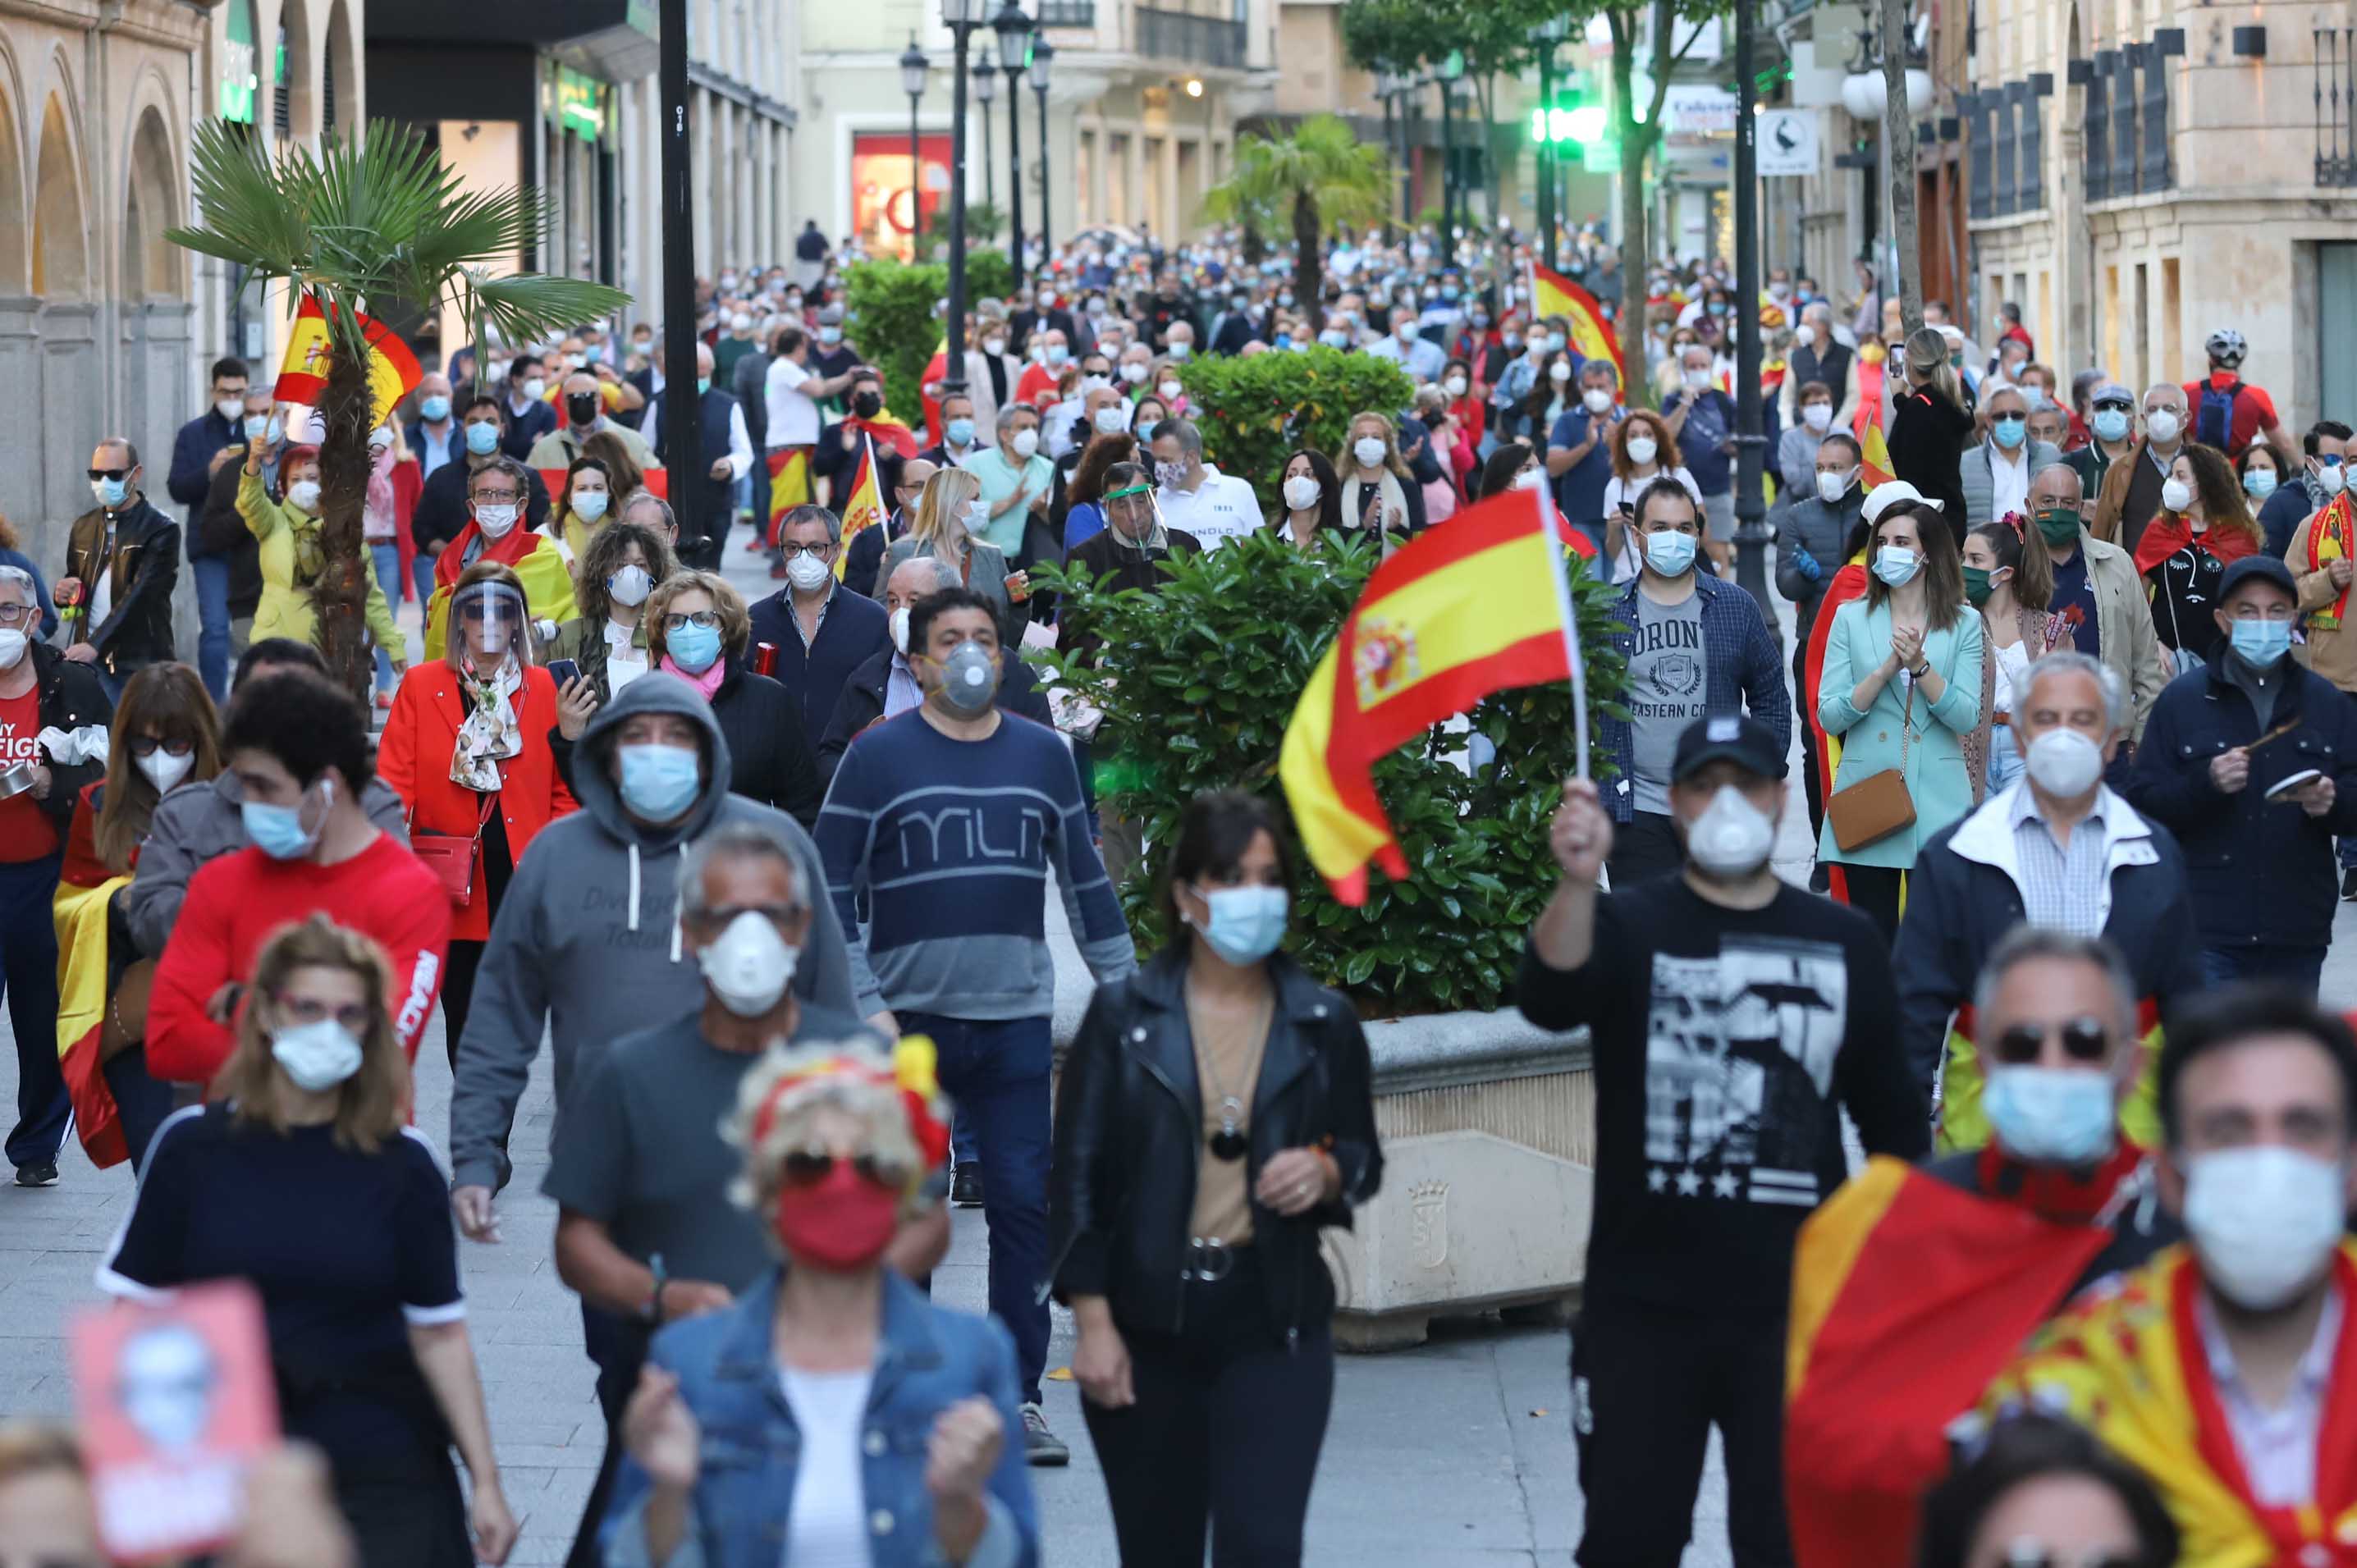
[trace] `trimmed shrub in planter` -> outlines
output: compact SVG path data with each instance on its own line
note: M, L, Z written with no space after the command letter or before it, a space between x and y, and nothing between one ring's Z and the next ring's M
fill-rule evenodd
M1318 345L1301 351L1269 351L1250 357L1211 356L1190 360L1178 372L1203 438L1206 457L1222 471L1254 485L1265 512L1275 511L1281 497L1282 466L1288 452L1304 445L1331 457L1344 449L1351 417L1368 409L1394 413L1409 407L1415 387L1405 369L1391 361Z
M1283 803L1276 769L1284 732L1317 660L1355 602L1376 560L1370 545L1342 541L1308 553L1264 532L1165 567L1169 578L1158 594L1111 590L1078 570L1034 567L1034 580L1062 595L1062 646L1102 639L1094 669L1069 651L1034 657L1106 715L1092 746L1100 802L1142 824L1149 843L1168 844L1184 805L1201 790L1234 786ZM1287 948L1317 977L1347 991L1365 1017L1501 1006L1509 992L1527 931L1557 881L1545 831L1577 754L1567 685L1501 692L1475 709L1471 725L1497 746L1495 759L1474 773L1464 768L1464 736L1435 730L1377 764L1372 776L1413 875L1396 884L1375 873L1363 907L1340 905L1305 862ZM1592 717L1619 702L1626 668L1609 643L1609 607L1617 595L1568 557ZM1143 950L1157 949L1169 935L1154 893L1162 856L1149 854L1121 887L1124 907Z

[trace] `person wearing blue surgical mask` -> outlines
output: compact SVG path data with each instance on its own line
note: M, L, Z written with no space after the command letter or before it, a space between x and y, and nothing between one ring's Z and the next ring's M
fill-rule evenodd
M2061 460L2061 452L2050 444L2029 440L2028 403L2018 387L1993 385L1979 410L1985 439L1964 452L1959 463L1959 477L1964 499L1967 531L2015 512L2026 514L2030 478L2044 467Z
M451 381L440 372L430 372L422 379L417 392L417 418L406 425L404 433L408 449L416 455L421 467L420 478L425 478L464 454L463 438L454 419Z
M807 828L814 824L823 793L800 699L780 682L747 668L751 623L749 607L740 594L716 573L682 570L655 589L644 610L651 668L686 681L704 694L728 746L731 792L791 814Z
M2212 983L2263 978L2284 982L2313 996L2332 933L2340 872L2332 837L2357 831L2357 706L2327 678L2291 657L2301 586L2286 563L2261 553L2234 561L2223 573L2213 616L2225 639L2220 658L2169 682L2153 705L2126 790L2131 804L2172 830L2186 851L2205 972Z
M1383 1173L1364 1036L1348 998L1318 983L1278 950L1287 930L1296 873L1276 813L1256 797L1224 791L1198 796L1182 812L1168 856L1167 900L1174 939L1129 985L1101 988L1081 1027L1061 1080L1055 1124L1060 1149L1095 1149L1096 1160L1056 1159L1048 1190L1053 1294L1071 1307L1080 1335L1071 1363L1110 1500L1120 1556L1128 1563L1200 1561L1211 1521L1249 1520L1255 1561L1296 1563L1333 1391L1332 1284L1320 1238L1376 1191ZM1170 1094L1160 1063L1182 1063L1187 1103ZM1315 1058L1315 1073L1289 1073L1282 1063Z
M1898 931L1901 881L1924 844L1971 810L1982 795L1983 780L1966 761L1964 741L1981 727L1986 628L1982 617L1967 606L1958 548L1943 516L1901 483L1879 486L1867 499L1868 580L1866 595L1839 606L1827 640L1817 695L1817 718L1826 735L1841 738L1840 765L1829 786L1819 861L1840 864L1847 876L1850 904L1875 919L1888 940ZM1840 791L1890 769L1899 773L1913 808L1912 822L1860 837Z

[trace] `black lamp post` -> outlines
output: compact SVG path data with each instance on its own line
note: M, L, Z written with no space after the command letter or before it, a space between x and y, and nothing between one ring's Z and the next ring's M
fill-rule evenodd
M964 392L966 204L965 192L967 80L971 35L982 27L981 0L942 0L943 19L953 38L954 53L952 78L953 97L951 188L951 224L945 330L945 360L942 395Z
M1033 42L1028 77L1036 96L1040 142L1040 243L1043 268L1047 267L1050 239L1050 192L1049 166L1049 124L1047 109L1050 66L1055 51L1051 42L1042 35Z
M1766 550L1775 534L1766 522L1762 484L1765 455L1759 326L1760 269L1756 162L1756 79L1754 75L1754 5L1750 0L1737 0L1735 51L1737 120L1733 162L1734 219L1736 231L1737 413L1736 545L1738 583L1757 600L1764 615L1773 617L1765 568Z
M904 91L909 99L910 112L909 141L911 204L909 220L912 245L922 228L921 196L921 161L919 124L919 110L929 70L929 59L918 47L912 33L909 48L899 59Z
M1461 52L1452 50L1436 70L1442 100L1443 182L1443 265L1456 264L1458 209L1462 196L1459 187L1453 112L1456 108L1465 67Z
M683 0L663 0L660 11L658 91L662 107L661 159L663 220L663 326L669 395L664 398L663 434L669 452L678 454L695 451L700 420L695 368L695 285L693 243L693 187L690 176L686 5ZM682 540L703 541L707 521L702 485L682 484L673 502ZM723 519L712 522L725 538L728 523Z
M1009 247L1014 274L1018 285L1024 278L1024 237L1019 124L1020 78L1024 70L1033 20L1012 0L1006 0L989 23L998 38L1000 69L1007 78L1010 167Z
M996 208L994 146L991 107L997 93L996 65L986 43L972 68L973 93L983 108L983 142L980 160L985 171L985 199Z

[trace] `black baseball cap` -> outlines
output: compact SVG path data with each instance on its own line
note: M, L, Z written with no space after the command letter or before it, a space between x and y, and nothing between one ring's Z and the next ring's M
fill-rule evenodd
M1781 779L1787 772L1786 757L1772 730L1759 719L1738 714L1711 715L1689 725L1679 737L1672 768L1672 782L1682 782L1707 763L1725 758L1762 778Z
M2226 568L2213 602L2222 604L2236 591L2239 586L2254 578L2260 578L2280 588L2298 601L2298 582L2284 561L2270 554L2261 553L2238 559Z

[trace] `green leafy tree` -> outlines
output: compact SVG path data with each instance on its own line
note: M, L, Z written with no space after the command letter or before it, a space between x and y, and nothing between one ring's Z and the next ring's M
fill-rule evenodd
M1347 124L1333 115L1319 114L1303 123L1291 135L1277 140L1249 134L1237 145L1230 177L1205 194L1204 210L1213 222L1256 222L1270 228L1287 223L1296 247L1295 296L1312 315L1314 327L1323 327L1320 242L1336 224L1362 225L1381 220L1388 209L1392 174L1381 150L1360 144Z
M177 245L238 264L263 280L281 279L320 300L332 348L317 407L326 432L320 452L323 570L313 590L321 651L338 680L358 692L370 677L363 613L371 570L365 556L361 517L370 469L369 434L393 411L373 406L367 371L368 348L355 313L456 305L482 343L486 326L506 343L520 343L605 316L629 303L627 294L591 282L529 274L491 274L490 269L544 239L549 211L539 190L467 191L415 128L379 121L314 153L301 145L246 137L222 121L199 124L191 151L191 183L204 226L174 228L166 237Z
M1106 715L1093 745L1099 798L1142 826L1149 846L1169 844L1187 802L1205 789L1239 788L1285 805L1276 770L1285 731L1315 665L1363 588L1375 554L1364 542L1340 542L1309 553L1265 532L1170 564L1159 593L1114 589L1076 568L1035 567L1034 577L1061 594L1066 649L1102 642L1094 652L1046 655L1057 682L1083 695ZM1462 735L1436 729L1375 765L1372 778L1413 875L1400 883L1375 875L1362 906L1342 906L1304 865L1287 948L1318 979L1343 987L1370 1016L1500 1006L1510 989L1526 933L1556 884L1546 829L1577 753L1569 688L1563 684L1505 691L1476 706L1471 725L1497 746L1493 762L1469 768ZM1618 709L1626 670L1609 642L1614 589L1585 575L1575 556L1569 565L1592 716ZM1160 858L1150 850L1119 891L1141 945L1158 948L1172 933L1154 894Z
M1558 0L1347 0L1341 15L1344 45L1353 62L1369 70L1403 73L1438 69L1454 60L1472 88L1479 144L1487 154L1493 147L1498 78L1517 76L1533 61L1535 31L1559 12ZM1501 210L1498 158L1484 156L1491 212Z
M1329 454L1344 451L1349 421L1367 409L1393 413L1408 407L1414 394L1413 379L1397 362L1315 344L1298 351L1243 356L1208 356L1188 361L1179 370L1210 462L1253 485L1265 510L1274 512L1280 498L1283 459L1297 446Z
M946 293L946 267L941 264L906 265L890 260L854 263L845 269L846 336L865 361L883 371L888 407L912 428L922 424L922 371L942 341L943 325L938 306Z

